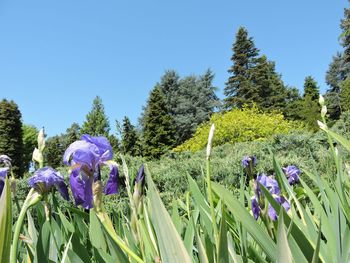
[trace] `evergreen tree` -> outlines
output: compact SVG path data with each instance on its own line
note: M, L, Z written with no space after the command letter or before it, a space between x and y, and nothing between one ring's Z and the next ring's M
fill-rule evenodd
M12 160L12 168L15 175L19 177L22 177L24 171L23 150L23 134L21 117L21 113L18 108L17 104L13 100L9 101L4 98L0 103L0 154L5 154L9 156Z
M214 75L211 70L208 69L203 75L199 76L192 75L180 79L179 75L174 71L167 71L161 79L161 82L158 84L164 94L167 108L174 121L175 129L175 137L176 145L180 144L192 136L198 125L209 119L211 115L219 105L219 100L215 93L216 89L213 85L213 81Z
M23 155L24 171L28 171L32 162L32 155L34 150L37 146L37 142L38 130L37 128L31 125L23 124L22 128L23 130Z
M290 88L286 88L286 91L285 106L283 110L283 113L286 118L286 119L293 120L302 120L304 117L302 112L304 108L303 100L301 97L297 88L292 88L288 87Z
M348 66L350 63L350 8L345 8L344 11L344 17L341 21L340 27L341 27L343 33L342 36L342 45L344 49L343 60L344 64Z
M281 111L285 108L286 90L280 76L275 72L275 63L271 62L267 60L266 56L263 56L258 59L255 67L251 69L251 81L252 81L250 90L245 95L246 103L254 103L261 109L265 111L279 110Z
M303 118L310 128L311 129L315 131L318 130L317 119L319 118L319 114L320 110L318 102L319 96L319 88L317 85L316 81L310 76L309 76L305 78L304 86L303 107L304 105L303 114L304 118Z
M53 167L58 167L63 165L63 155L66 149L65 146L65 140L64 136L61 136L57 135L47 139L46 142L45 146L44 155L46 163L46 165Z
M311 100L314 101L318 101L319 97L319 88L317 85L316 81L311 76L307 76L305 79L304 84L304 93L303 97L306 98L304 97L310 96Z
M122 137L121 141L122 149L123 154L128 154L132 156L135 156L140 155L139 145L138 141L139 141L137 132L135 126L131 124L130 120L126 115L123 120L122 129Z
M80 130L81 129L79 125L79 124L74 122L66 131L65 135L64 133L65 141L65 148L68 148L69 145L77 140L80 140L81 135Z
M143 152L145 157L158 158L165 153L174 146L174 127L173 120L171 116L168 112L168 108L167 108L164 95L158 85L151 91L145 111L144 120L143 133L144 147Z
M325 95L326 102L328 109L329 117L334 120L339 119L342 111L341 106L340 94L341 90L341 83L345 80L347 72L343 60L343 55L339 52L333 57L333 61L330 63L329 68L326 74L326 83L330 86Z
M341 87L342 87L340 95L341 101L342 110L345 112L346 111L350 111L350 77L346 77L348 78L342 83Z
M236 35L236 38L232 48L233 54L231 58L233 64L228 71L231 75L226 83L226 86L224 90L224 93L226 97L224 100L224 108L229 109L235 107L241 107L245 104L251 102L250 96L252 92L251 89L251 70L256 64L259 51L255 46L252 37L248 37L248 31L244 27L240 27Z
M115 154L117 153L120 152L120 143L117 137L113 134L112 134L108 136L108 139L112 147L114 155Z
M110 128L109 122L107 117L105 114L104 107L101 98L97 95L93 101L93 105L91 111L87 114L86 119L81 129L81 134L88 134L94 136L104 136L108 137L109 132Z

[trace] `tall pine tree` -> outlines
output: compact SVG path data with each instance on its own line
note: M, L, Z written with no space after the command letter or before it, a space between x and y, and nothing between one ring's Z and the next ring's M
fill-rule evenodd
M145 109L143 127L143 155L150 158L158 158L171 149L174 145L174 123L172 118L168 111L164 95L162 91L159 86L156 86L151 92Z
M141 154L140 151L138 134L137 133L135 126L131 124L130 120L126 115L123 120L122 129L122 140L121 138L122 151L124 154L128 154L132 156L136 156Z
M251 102L251 97L252 93L251 89L252 85L251 80L251 70L256 64L259 51L255 46L253 38L248 36L248 31L244 27L240 27L236 35L236 38L232 48L233 54L231 58L233 64L228 71L231 75L226 83L224 93L226 97L224 100L224 106L226 109L230 109L234 107L241 107L245 104Z
M309 76L305 78L304 86L303 105L304 106L303 113L304 118L303 118L311 130L318 130L317 119L318 119L320 110L318 102L319 96L319 88L317 85L316 81L310 76Z
M348 78L342 83L341 87L342 87L340 95L342 109L344 112L349 111L350 111L350 77L346 77Z
M92 110L86 115L86 120L83 124L81 130L81 134L88 134L94 136L103 136L108 137L109 132L110 128L109 122L107 117L105 114L104 107L101 98L97 95L93 101Z
M24 171L23 152L24 154L23 141L23 134L21 117L21 113L17 105L14 101L10 101L3 99L0 103L0 154L5 154L9 156L12 160L12 168L15 175L19 177L22 177Z

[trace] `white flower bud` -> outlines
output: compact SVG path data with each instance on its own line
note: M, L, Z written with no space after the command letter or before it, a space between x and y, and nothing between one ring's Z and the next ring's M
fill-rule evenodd
M42 163L43 161L43 155L42 153L39 149L35 148L32 155L32 160L38 162L38 163Z
M321 111L321 116L324 117L325 117L325 116L327 112L327 107L324 105L323 104Z
M327 129L327 125L323 123L322 122L317 120L318 126L321 128L319 129L326 130Z
M45 147L45 135L44 128L42 128L39 132L37 142L38 140L38 148L42 153Z
M215 128L214 124L212 124L209 134L208 139L208 141L206 155L206 159L209 160L211 152L212 144L212 142L214 134Z
M322 107L324 105L325 101L323 96L321 94L319 97L319 103Z

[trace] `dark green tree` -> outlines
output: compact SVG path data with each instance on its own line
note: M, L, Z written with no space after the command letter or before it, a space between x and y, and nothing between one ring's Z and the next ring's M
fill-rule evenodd
M0 153L8 155L12 160L12 165L14 174L18 177L22 177L24 171L23 150L23 134L21 117L21 113L17 105L14 101L10 101L3 99L0 103Z
M23 124L22 128L23 130L23 155L24 171L28 171L31 165L32 161L32 155L34 150L37 146L38 129L35 127L31 125Z
M131 124L130 120L126 115L123 120L122 129L122 134L121 132L122 137L121 142L122 150L123 154L128 154L132 156L137 156L141 154L140 151L138 134L137 133L135 126Z
M81 136L80 129L81 129L79 125L79 124L74 122L66 131L66 133L62 136L64 136L65 144L64 142L64 146L66 149L69 145L77 140L79 140Z
M286 119L293 120L303 120L304 117L302 112L304 108L304 104L302 99L297 88L290 87L286 87L286 91L285 106L283 109L283 113L286 118Z
M251 69L255 67L257 60L259 52L254 43L253 38L248 36L248 31L244 27L240 27L236 35L236 38L232 48L233 54L231 58L233 64L229 70L230 76L225 86L224 93L226 97L224 100L224 108L229 109L235 107L242 107L243 105L252 102L250 97L252 94L251 87L252 89L251 76Z
M44 153L44 158L46 165L53 167L58 167L63 165L63 155L66 149L65 148L65 139L63 135L59 136L60 135L56 135L47 139L46 141Z
M342 45L344 49L343 59L343 63L346 65L349 65L350 63L350 8L345 8L344 11L344 17L341 21L340 27L341 27L343 33L341 38L342 40ZM347 73L347 77L349 74L350 73Z
M319 95L319 88L315 80L310 76L309 76L305 78L304 87L303 103L304 105L303 114L304 118L303 118L310 129L315 131L318 130L317 120L319 117L320 111L320 107L318 103Z
M104 107L101 98L97 95L93 101L92 110L86 115L86 120L83 124L81 130L81 134L88 134L94 136L104 136L108 137L109 132L110 128L109 122L107 117L105 114Z
M283 111L286 105L285 103L286 99L286 89L281 79L280 75L277 74L275 70L275 63L267 60L266 56L263 56L258 59L255 67L251 69L251 87L245 95L246 103L254 103L261 109L265 111L271 111L276 110Z
M342 87L340 95L341 100L341 104L343 112L348 111L350 111L350 77L347 77L345 81L344 80L341 86Z
M171 116L168 112L168 109L165 101L165 97L162 91L158 85L151 92L145 110L144 116L143 137L143 155L150 158L158 158L169 150L173 148L174 144L174 124L173 120Z

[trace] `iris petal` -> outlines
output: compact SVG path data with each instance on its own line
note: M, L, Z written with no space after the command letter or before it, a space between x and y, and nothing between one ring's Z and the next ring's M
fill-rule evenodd
M112 161L110 161L106 163L108 164L110 169L110 173L109 178L104 189L104 193L107 195L113 194L117 194L118 192L118 184L119 172L116 163Z

